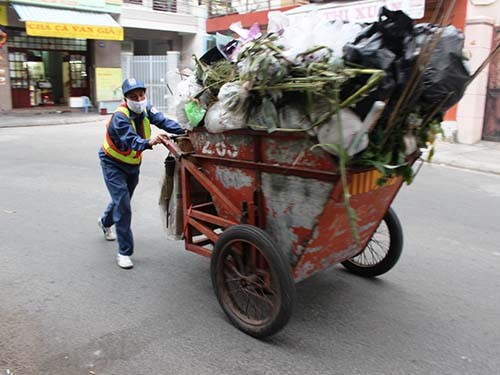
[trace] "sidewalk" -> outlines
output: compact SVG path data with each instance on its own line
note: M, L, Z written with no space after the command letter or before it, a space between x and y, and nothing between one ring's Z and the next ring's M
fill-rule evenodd
M102 115L96 112L90 112L86 113L80 109L71 109L67 107L59 107L50 107L31 109L20 109L2 112L0 112L0 128L19 127L42 126L60 125L82 123L106 121L109 119L109 115Z
M431 164L441 164L464 169L496 174L500 175L500 142L492 142L482 141L474 145L470 145L438 141L435 148L435 152ZM110 115L104 115L94 112L85 113L79 109L70 109L67 107L46 107L48 108L15 110L0 113L0 128L36 126L46 126L72 124L104 122L108 120ZM424 150L424 160L427 156L428 150Z
M435 147L435 152L431 162L433 164L441 164L459 168L473 170L488 173L492 173L500 175L500 142L495 142L481 141L477 144L471 145L438 141ZM426 151L422 157L426 158Z

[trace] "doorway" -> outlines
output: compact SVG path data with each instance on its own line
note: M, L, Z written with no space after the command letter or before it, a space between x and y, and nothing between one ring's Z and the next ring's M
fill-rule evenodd
M500 54L497 54L490 64L485 113L483 132L483 138L484 140L500 142ZM493 48L500 43L500 27L497 27L493 39Z
M29 80L30 96L30 106L47 105L59 105L64 103L62 75L62 53L58 51L27 51L27 67Z

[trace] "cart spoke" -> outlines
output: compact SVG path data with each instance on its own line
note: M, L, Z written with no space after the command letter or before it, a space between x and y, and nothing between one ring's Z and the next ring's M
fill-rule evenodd
M254 298L251 298L253 307L256 314L255 318L258 319L259 315L263 317L264 317L269 314L268 313L272 311L274 304L273 302L267 299L262 299L262 296L261 296L257 293L247 289L246 293L252 296ZM263 305L260 301L263 301L268 303Z
M367 261L369 264L373 264L378 263L382 258L383 260L383 255L382 255L374 248L374 244L369 244L364 252L365 254L366 252L366 256L368 259L368 254L370 254L371 262L367 259Z
M242 254L243 262L245 266L245 272L248 274L255 273L256 269L256 262L257 254L256 256L257 251L255 247L250 244L246 242L242 242Z
M256 290L247 286L248 287L244 287L238 288L238 293L239 291L243 297L244 295L244 300L242 303L238 303L238 301L234 301L238 309L249 319L259 321L263 319L268 316L270 312L272 312L275 303L270 299L263 294L261 294Z
M229 276L232 277L236 277L239 279L243 278L245 276L240 273L239 272L236 267L233 266L235 265L228 265L226 269L225 268L225 273L231 273L233 274Z
M389 250L390 244L390 234L387 226L385 222L382 222L379 226L371 239L363 251L359 254L351 259L350 261L355 264L362 267L370 267L379 263L386 257Z
M260 283L252 281L247 278L234 278L230 279L226 279L224 280L227 285L228 292L232 293L236 291L242 292L246 294L254 297L257 299L265 302L271 306L273 306L273 302L268 296L274 297L277 294L269 287ZM240 282L243 280L248 283L247 286L242 286Z
M273 302L264 296L259 294L256 292L252 291L248 289L245 289L245 292L249 294L250 294L258 299L263 301L267 303L271 306L273 306Z
M385 242L388 242L388 238L380 239L380 240L377 238L372 238L371 242L369 243L373 245L371 246L378 246L380 249L385 250L388 246L389 245ZM378 235L377 237L379 237Z
M236 286L232 288L228 286L227 291L232 294L236 292L243 292L243 290L239 284L236 285Z
M383 259L387 253L389 248L389 244L383 243L381 241L375 240L369 243L369 247L371 252L379 260Z
M241 321L253 326L262 326L275 319L279 311L281 302L280 285L272 267L271 267L265 251L254 242L243 239L234 239L227 242L221 250L223 254L218 262L218 284L220 288L222 298L228 310Z
M246 295L247 293L248 301L252 303L251 304L255 313L253 317L251 315L249 309L248 309L245 311L248 317L251 318L256 318L254 319L258 320L258 313L261 312L261 311L257 305L252 297L251 298L252 293L249 293L249 290L245 290Z
M226 259L224 262L225 269L229 271L232 271L234 275L241 278L242 277L244 277L244 275L239 271L243 268L239 267L237 267L239 266L230 260L232 259Z
M239 281L242 279L239 277L237 278L225 278L224 281L225 283L236 282L234 281Z
M371 265L377 257L376 258L376 254L373 250L372 246L369 244L365 249L361 255L360 260L359 260L361 264L367 265Z
M231 249L228 254L234 261L236 266L240 272L244 272L245 271L244 260L242 256L242 252L235 248L236 247L231 247Z
M273 296L277 294L275 292L272 288L270 284L271 283L266 283L265 280L261 279L260 278L258 282L254 281L251 281L251 284L263 291L263 293L265 292Z

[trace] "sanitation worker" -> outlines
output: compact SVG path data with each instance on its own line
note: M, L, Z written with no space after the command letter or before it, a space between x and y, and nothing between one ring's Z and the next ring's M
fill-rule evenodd
M176 121L167 118L147 101L145 84L133 78L127 78L122 85L124 100L116 110L107 125L104 141L99 151L99 156L105 183L111 197L111 201L98 221L98 225L102 230L106 240L111 241L118 239L118 246L117 263L120 268L129 269L133 267L131 256L134 250L134 242L131 227L131 198L139 180L140 165L143 151L151 149L161 142L160 136L151 136L150 124L154 124L159 128L173 134L183 134L184 130ZM116 229L116 236L112 229L113 224Z

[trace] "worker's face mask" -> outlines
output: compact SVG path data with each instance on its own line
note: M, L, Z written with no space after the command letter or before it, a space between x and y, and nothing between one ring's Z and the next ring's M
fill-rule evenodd
M141 101L134 101L127 98L126 97L126 102L129 109L134 112L138 114L142 113L146 108L147 104L147 98Z

